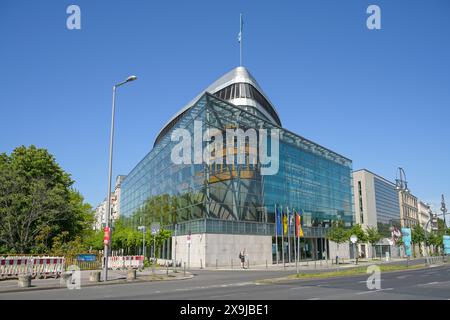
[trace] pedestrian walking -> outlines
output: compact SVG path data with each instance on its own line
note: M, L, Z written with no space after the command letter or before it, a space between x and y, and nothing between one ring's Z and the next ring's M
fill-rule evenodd
M239 253L239 257L241 264L241 268L244 269L245 269L245 249Z

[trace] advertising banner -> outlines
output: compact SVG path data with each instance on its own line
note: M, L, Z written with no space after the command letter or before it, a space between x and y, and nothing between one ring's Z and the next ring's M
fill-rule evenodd
M411 255L411 228L402 228L401 230L402 234L402 238L405 248L405 254L410 257Z
M443 237L444 253L446 254L450 254L450 236L448 235L444 235Z

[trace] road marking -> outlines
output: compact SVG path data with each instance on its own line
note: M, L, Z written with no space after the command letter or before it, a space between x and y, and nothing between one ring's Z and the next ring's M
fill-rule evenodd
M356 283L367 283L367 280L361 280L363 281L359 281ZM379 279L380 282L384 280L383 279Z
M434 281L436 282L432 282L423 284L419 284L416 286L421 286L436 285L441 285L445 286L445 285L450 283L450 281L438 282Z
M298 286L300 287L295 287L289 289L291 290L297 290L302 289L311 288L311 286Z
M399 279L404 279L411 276L412 275L402 275L400 276L395 277Z
M320 300L320 298L308 298L310 299L306 299L309 300Z
M355 293L358 295L364 294L377 292L384 291L389 291L395 289L393 288L385 288L387 289L382 289L372 290Z
M238 295L247 294L247 292L239 292L237 293L233 293L218 295L211 296L208 298L219 298L229 296L234 296Z
M239 283L233 284L236 286L244 286L254 284L251 282L241 282L243 283Z

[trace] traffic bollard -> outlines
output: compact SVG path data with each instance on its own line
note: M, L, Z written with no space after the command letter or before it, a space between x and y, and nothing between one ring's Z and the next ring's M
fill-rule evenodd
M247 261L247 269L249 269L249 264L250 266L249 258Z
M186 276L186 262L184 262L184 276Z
M216 269L218 269L218 259L216 259Z
M200 261L200 269L203 269L202 260L201 258Z
M170 265L166 264L166 273L167 277L169 273L169 266Z
M22 275L22 274L18 276L18 287L31 287L31 282L32 278L31 275Z
M127 281L131 281L136 280L136 269L131 269L131 268L127 270Z
M268 269L268 263L266 258L266 269Z
M231 259L231 269L233 269L233 259Z

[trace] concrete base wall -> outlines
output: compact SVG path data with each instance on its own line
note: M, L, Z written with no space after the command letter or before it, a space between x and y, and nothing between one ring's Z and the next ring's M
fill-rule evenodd
M176 260L182 263L186 262L186 266L197 267L215 267L217 262L217 267L232 267L236 268L240 267L239 252L245 249L246 255L246 266L248 260L251 265L264 265L267 261L268 265L272 263L272 236L244 235L218 234L195 234L191 235L190 253L186 235L181 236L177 236L176 253ZM175 257L175 237L173 237L172 246L172 257ZM189 254L190 256L190 262L188 259Z
M330 259L335 259L336 256L338 256L342 259L350 259L350 253L349 244L347 243L343 243L339 244L339 247L336 242L330 241L329 240L329 244L330 256L329 254Z
M185 262L187 267L200 267L201 262L204 268L206 252L206 243L205 234L191 234L191 242L189 245L187 239L187 235L172 237L172 256L175 261L175 258L177 262L181 262L181 267Z

